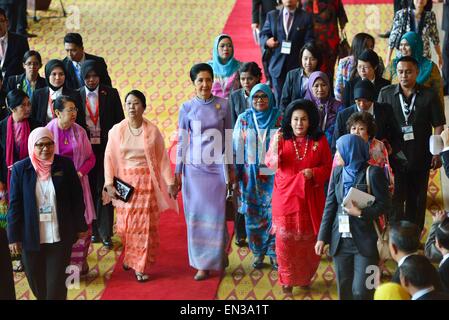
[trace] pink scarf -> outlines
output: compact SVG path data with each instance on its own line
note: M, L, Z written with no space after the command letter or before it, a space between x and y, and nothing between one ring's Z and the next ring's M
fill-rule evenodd
M50 160L43 160L39 159L35 152L35 144L42 138L46 137L54 142L53 134L50 130L44 127L40 127L35 129L30 133L28 141L28 154L29 152L31 162L37 174L38 179L43 181L48 180L51 174L51 167L53 163L54 159L54 152Z
M19 159L17 160L22 160L28 156L28 151L26 145L27 140L30 134L30 129L28 120L26 119L20 122L14 123L12 115L10 115L7 121L6 144L6 164L8 169L7 172L7 190L11 189L10 188L10 182L11 168L14 163L14 159L15 147L17 144L19 151Z

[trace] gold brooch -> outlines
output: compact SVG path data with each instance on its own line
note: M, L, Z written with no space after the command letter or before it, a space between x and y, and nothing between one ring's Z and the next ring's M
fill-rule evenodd
M318 147L318 142L314 142L314 144L312 148L313 151L316 151Z
M216 109L219 110L221 109L221 105L217 103L215 106Z

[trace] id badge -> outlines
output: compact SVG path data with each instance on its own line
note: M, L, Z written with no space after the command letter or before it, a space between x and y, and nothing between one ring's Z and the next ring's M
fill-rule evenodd
M403 137L404 141L407 141L414 140L414 137L413 126L404 126L402 127Z
M100 129L95 128L90 130L90 140L91 144L97 144L97 145L101 143L100 132L101 132Z
M40 222L48 222L52 221L52 206L50 205L44 205L40 207L39 208L39 214Z
M283 41L282 44L281 49L281 53L283 54L287 54L288 56L291 52L291 47L292 43L288 41Z
M349 216L347 215L340 215L338 216L339 222L339 232L342 233L350 233Z

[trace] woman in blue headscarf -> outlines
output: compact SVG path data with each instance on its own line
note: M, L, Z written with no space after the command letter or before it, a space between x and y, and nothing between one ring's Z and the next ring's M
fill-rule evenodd
M221 34L214 40L213 55L213 59L208 63L212 66L214 74L214 81L212 89L212 95L228 99L231 91L241 88L238 75L238 71L242 63L234 58L234 48L232 40L230 36L225 34Z
M274 268L276 268L275 239L274 235L270 233L272 219L271 210L271 201L274 179L274 173L264 165L265 155L272 137L280 125L280 112L275 106L275 99L269 87L264 84L256 84L251 91L249 99L250 108L238 116L233 133L233 141L236 164L236 189L239 194L239 204L238 211L245 216L246 225L249 247L254 255L253 268L263 268L264 256L269 256Z
M317 255L323 255L325 243L330 245L329 254L333 257L337 279L338 292L340 300L364 300L373 298L374 290L366 285L368 277L373 275L374 270L369 270L369 266L377 266L379 258L377 248L377 234L374 228L374 223L381 214L388 211L391 206L391 201L388 188L388 181L381 167L368 165L369 156L369 144L358 135L348 134L337 139L337 149L346 165L336 167L333 171L328 191L325 208L315 249ZM343 206L343 201L352 187L375 196L375 202L361 210L354 201L349 201Z
M398 60L403 56L411 56L417 60L419 67L419 73L417 79L418 84L428 88L433 88L435 92L439 95L441 101L441 105L444 106L443 80L438 67L434 62L426 57L423 53L423 42L421 36L414 32L406 32L401 38L398 55L387 68L384 75L384 79L391 80L392 85L399 83L398 76L396 71Z

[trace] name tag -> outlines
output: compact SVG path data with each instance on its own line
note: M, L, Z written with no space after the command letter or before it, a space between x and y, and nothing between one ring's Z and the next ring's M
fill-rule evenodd
M340 215L338 216L339 224L339 232L342 233L350 233L349 216L347 215Z
M44 205L40 207L39 208L39 218L40 222L51 222L52 220L52 213L53 209L51 205Z
M91 128L90 131L90 140L91 144L97 144L97 145L101 143L101 135L100 137L101 130L96 128Z
M291 52L291 47L292 43L288 41L283 41L282 44L281 49L281 53L283 54L287 54L288 56Z
M407 141L414 140L414 137L413 126L404 126L402 127L403 137L404 141Z

